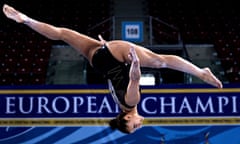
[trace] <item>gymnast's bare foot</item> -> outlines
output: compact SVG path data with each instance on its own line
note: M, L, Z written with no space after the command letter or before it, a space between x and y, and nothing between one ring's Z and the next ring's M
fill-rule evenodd
M205 81L207 83L208 83L216 87L221 88L223 87L221 81L216 78L213 74L209 68L203 68L202 71L203 69L202 80Z
M139 59L134 48L132 46L130 49L129 58L131 61L131 66L129 74L130 79L134 81L134 80L136 81L140 80L141 74L140 68Z
M15 21L19 23L23 23L26 22L27 18L27 16L16 10L12 7L6 4L4 4L3 8L3 12L6 16L6 17Z

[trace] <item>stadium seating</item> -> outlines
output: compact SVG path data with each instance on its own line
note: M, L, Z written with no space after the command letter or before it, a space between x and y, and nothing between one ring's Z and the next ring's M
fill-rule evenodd
M239 70L240 60L240 42L239 38L240 18L240 12L236 2L232 1L186 1L164 0L147 0L148 14L167 22L179 28L185 43L192 44L202 44L209 43L214 44L217 53L225 72L226 76L230 82L240 82L240 74ZM62 42L49 40L40 35L23 25L16 24L16 23L7 19L1 15L0 32L0 85L24 85L45 84L47 67L52 45L65 44ZM100 33L107 39L110 39L111 33L111 22L106 22L93 31L88 29L112 16L111 0L105 0L101 1L91 0L86 1L72 0L71 1L65 0L60 1L52 0L45 1L45 0L34 1L30 0L25 0L25 2L17 1L8 3L31 16L38 19L52 24L58 26L63 26L68 27L85 34L95 37ZM155 39L165 39L170 41L170 43L175 43L164 31L156 26L153 34ZM177 37L176 31L170 31L173 37Z
M165 21L179 28L181 32L183 40L186 44L214 44L216 52L217 52L220 59L227 78L228 78L230 83L240 82L240 74L239 70L240 64L240 55L239 26L240 22L239 13L240 15L239 9L235 1L187 1L162 0L149 0L148 3L149 11L149 15L156 17Z

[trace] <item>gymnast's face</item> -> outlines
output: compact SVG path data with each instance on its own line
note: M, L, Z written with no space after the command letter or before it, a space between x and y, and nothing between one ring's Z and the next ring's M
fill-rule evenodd
M126 119L128 121L127 126L127 130L131 133L132 133L139 128L143 127L142 126L142 122L143 124L144 117L141 116L137 114L128 114L123 118Z

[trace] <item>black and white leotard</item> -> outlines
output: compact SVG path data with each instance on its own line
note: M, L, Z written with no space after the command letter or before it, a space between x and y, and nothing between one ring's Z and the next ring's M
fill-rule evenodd
M129 109L130 109L136 106L130 106L126 104L125 100L125 96L127 89L129 81L129 76L130 64L127 64L123 62L120 62L115 58L113 56L106 45L104 45L99 49L97 50L93 56L92 60L92 64L94 68L95 69L99 72L104 75L104 76L108 81L109 89L113 98L116 103L120 104L126 108Z

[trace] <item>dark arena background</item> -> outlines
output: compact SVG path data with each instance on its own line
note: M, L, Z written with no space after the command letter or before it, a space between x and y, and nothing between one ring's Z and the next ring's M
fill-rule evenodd
M0 0L1 7L6 3L34 19L61 27L66 27L95 38L100 34L107 40L121 39L134 42L160 54L172 54L180 56L190 61L200 67L209 67L213 72L223 83L223 89L217 89L212 87L195 77L181 72L168 69L158 69L142 68L141 84L142 88L142 94L140 103L138 107L139 113L145 117L143 127L132 134L128 135L110 129L107 122L119 113L119 109L112 99L107 87L107 83L89 64L81 54L64 42L50 40L37 33L23 24L19 24L5 17L1 9L0 18L0 132L0 144L6 144L19 143L23 144L44 143L67 144L73 143L77 144L124 143L134 144L138 143L151 144L239 144L240 122L240 13L238 1L230 0L226 1L208 0L186 1L167 0L33 0Z

